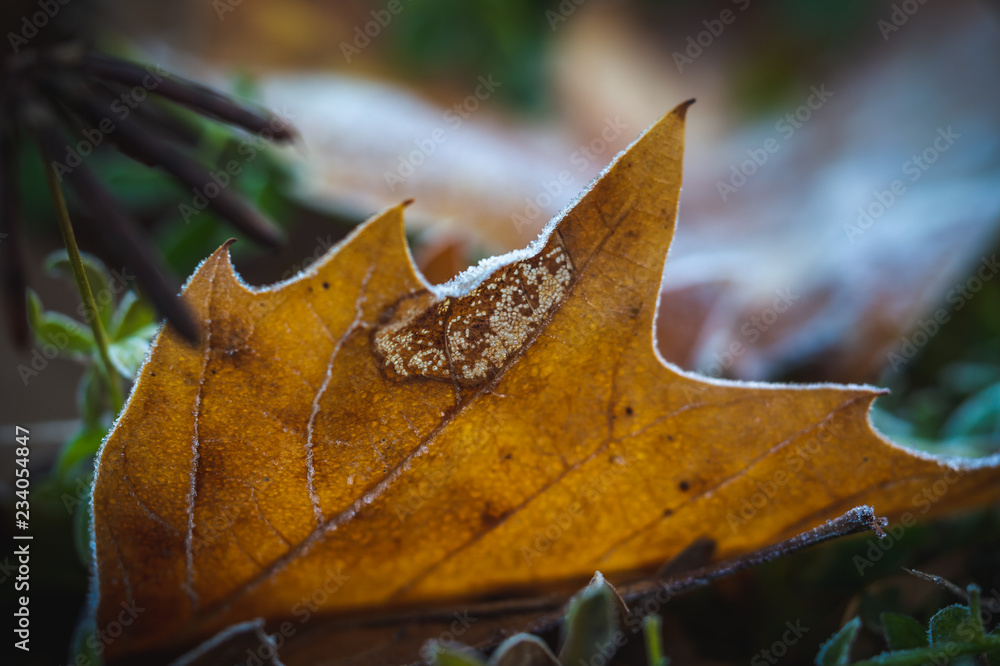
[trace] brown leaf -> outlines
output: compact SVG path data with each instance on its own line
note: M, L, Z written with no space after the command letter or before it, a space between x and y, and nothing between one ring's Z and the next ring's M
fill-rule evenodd
M414 271L404 239L401 205L373 218L304 275L269 289L251 290L234 275L225 246L205 261L186 286L185 297L204 322L205 341L193 350L168 329L159 336L126 409L101 453L94 495L98 628L112 622L125 602L145 609L106 650L111 658L191 644L233 624L258 617L302 623L318 612L344 615L452 601L587 579L598 567L611 578L660 565L698 538L712 539L720 559L760 548L864 502L886 515L956 507L997 497L997 467L940 461L904 450L871 431L866 414L879 391L869 387L756 385L707 381L664 364L653 349L655 310L664 256L673 232L681 177L684 103L650 129L529 249L493 260L439 288L429 288Z

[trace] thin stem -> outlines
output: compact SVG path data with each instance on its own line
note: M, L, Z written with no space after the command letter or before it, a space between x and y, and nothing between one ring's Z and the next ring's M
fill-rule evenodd
M720 563L707 566L665 579L646 581L622 587L618 591L627 604L654 595L664 603L676 594L704 586L717 579L745 570L835 538L866 531L873 531L880 539L886 535L882 528L886 523L886 519L877 517L871 507L862 505L848 511L842 515L819 526L796 536L743 556Z
M852 509L838 517L789 539L737 558L663 578L626 585L616 590L624 602L630 604L655 596L658 608L675 596L689 590L707 586L713 581L832 539L872 530L880 539L886 535L882 528L887 523L886 519L877 517L870 506L863 505ZM465 606L465 610L480 618L535 613L559 609L567 603L568 594L554 593L549 595L478 603ZM436 609L407 610L390 613L378 613L367 616L361 615L336 624L337 628L375 626L408 622L432 622L451 618L455 608L447 606ZM540 633L559 624L563 617L562 609L554 614L544 614L526 622L524 630Z
M643 630L645 641L647 656L647 662L648 666L669 666L669 659L663 654L662 643L662 620L659 615L651 614L644 617L643 622Z
M111 361L109 351L110 343L100 317L98 308L84 268L64 197L52 163L47 160L45 166L47 180L56 206L57 218L79 293L89 315L89 323L107 376L113 413L117 415L123 407L122 393L115 369Z
M969 598L968 591L940 576L923 572L918 570L901 567L904 571L916 577L936 584L955 595L962 600L968 602Z
M971 623L977 640L982 639L985 635L985 629L982 616L981 595L981 589L975 584L968 585L969 610Z

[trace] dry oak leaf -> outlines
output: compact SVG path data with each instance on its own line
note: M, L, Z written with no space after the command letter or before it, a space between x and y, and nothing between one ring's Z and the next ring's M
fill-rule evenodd
M613 575L660 565L699 536L716 540L719 558L752 551L866 502L883 514L922 513L917 497L931 492L935 506L955 507L994 500L998 493L996 462L943 461L900 448L872 431L866 414L879 391L868 387L755 385L707 380L667 365L654 350L654 323L663 262L674 228L682 171L684 103L648 130L526 250L490 260L446 285L431 288L415 271L405 243L401 205L372 218L305 274L268 289L250 289L234 274L225 246L208 258L189 281L183 294L205 325L202 346L189 348L168 327L157 340L125 410L100 454L93 496L98 628L114 620L124 601L145 609L106 650L110 658L190 644L236 622L258 617L300 619L304 599L318 599L329 614L412 606L590 577L596 568Z

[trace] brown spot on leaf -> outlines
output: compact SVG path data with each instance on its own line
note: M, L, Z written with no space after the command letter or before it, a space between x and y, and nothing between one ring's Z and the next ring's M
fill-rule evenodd
M395 306L385 322L373 334L373 348L387 376L393 378L419 376L473 386L485 383L513 356L519 353L565 297L573 278L573 267L558 235L554 235L536 256L500 268L464 296L437 301L428 291L405 298Z

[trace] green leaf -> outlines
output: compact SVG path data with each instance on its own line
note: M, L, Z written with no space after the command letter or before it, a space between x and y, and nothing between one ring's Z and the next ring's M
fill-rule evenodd
M101 654L97 652L97 646L104 646L94 638L98 636L95 618L91 614L84 613L74 632L71 643L70 650L71 663L100 665L104 663Z
M886 642L890 650L901 650L926 647L928 643L927 633L922 624L910 616L889 612L883 612L880 617Z
M27 291L27 317L29 325L33 331L37 332L42 326L41 320L44 312L42 303L40 298L34 290L29 288Z
M856 616L846 623L843 627L821 646L815 662L817 666L845 666L850 663L850 650L861 626L860 618Z
M132 380L135 376L144 360L150 345L150 340L159 328L158 324L153 324L139 330L135 335L112 342L108 349L110 358L115 368L125 379Z
M953 394L964 395L979 391L996 382L1000 382L1000 365L982 362L962 361L956 361L942 368L938 376L939 383Z
M929 639L918 640L917 633L922 630L918 622L908 617L891 613L882 613L882 622L891 650L869 659L857 662L854 666L923 666L927 664L952 664L959 666L978 664L975 656L986 654L989 658L1000 657L1000 636L985 634L980 613L970 613L970 608L980 609L981 591L979 587L973 584L968 586L969 606L955 604L942 609L931 619L927 635ZM903 649L899 647L907 644L913 645Z
M84 372L77 389L77 404L85 427L94 427L99 423L105 409L107 388L102 375L97 371L97 366L92 365Z
M928 637L931 645L939 645L944 643L967 642L975 639L976 637L968 607L961 605L955 604L938 611L931 619L929 623Z
M114 302L113 292L110 286L110 275L104 263L96 257L90 254L81 252L80 254L86 276L97 305L102 322L106 327L110 319ZM71 265L66 249L51 252L45 259L43 263L44 270L50 275L74 279ZM87 319L85 307L81 306L80 315Z
M519 633L507 639L499 645L492 655L489 661L490 666L559 666L559 662L544 641L538 637L527 633Z
M27 303L29 324L35 335L37 343L44 346L42 351L47 357L60 356L89 356L95 349L94 339L90 329L68 316L55 312L46 312L39 297L34 291L29 289ZM53 346L55 351L51 352Z
M179 216L170 224L165 224L157 233L155 243L167 263L176 271L183 274L190 273L196 265L217 246L234 234L224 227L220 220L209 211L202 211L191 217Z
M467 647L458 644L435 641L431 641L426 644L423 656L425 660L433 666L486 666L479 653Z
M942 436L946 438L975 434L991 435L1000 432L1000 381L981 390L965 400L962 404L958 406L948 419L942 430Z
M618 602L616 593L598 571L587 587L572 598L567 606L563 627L564 637L559 655L559 662L565 665L570 664L589 663L593 657L600 655L606 663L617 651L616 639L618 634L617 606Z
M95 455L107 433L107 428L99 426L86 426L78 432L63 446L55 465L55 472L59 478L65 479L76 466L83 461Z
M140 298L132 291L127 291L122 298L111 319L108 330L109 338L113 341L136 335L145 327L158 325L155 311L148 301Z
M109 347L109 355L115 368L125 379L132 380L135 376L145 357L152 339L160 329L154 311L147 301L140 299L134 292L128 291L123 298L112 318L109 329L109 335L112 341Z
M162 210L176 206L179 198L191 196L191 190L182 187L171 179L169 175L158 169L137 168L134 161L118 153L109 151L105 154L95 156L95 168L99 169L106 183L122 207L140 214ZM154 100L148 99L147 104Z
M973 666L979 663L971 657L981 654L992 654L1000 649L1000 641L989 637L979 641L965 642L952 642L921 648L891 652L886 652L867 660L856 662L854 666L924 666L932 664L953 664L957 666Z
M88 570L92 569L90 560L92 555L90 530L91 520L91 494L92 480L88 474L89 481L86 492L75 509L73 517L73 532L75 548L79 562Z

